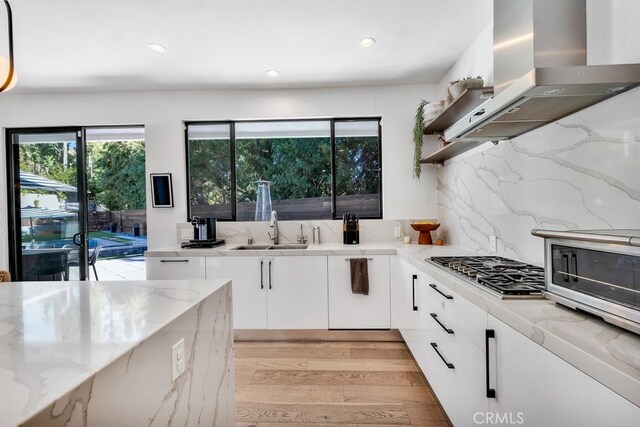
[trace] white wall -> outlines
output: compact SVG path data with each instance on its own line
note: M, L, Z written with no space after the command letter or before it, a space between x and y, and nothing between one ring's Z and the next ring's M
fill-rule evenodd
M493 23L484 28L483 30L469 46L457 61L440 81L439 85L443 91L449 82L463 78L480 76L483 78L485 86L491 86L493 83Z
M22 95L11 93L0 96L0 128L80 125L144 124L146 128L147 172L172 172L176 207L172 209L154 209L148 206L149 247L153 249L175 244L175 224L187 220L183 121L258 118L283 118L380 115L383 119L383 213L385 219L420 218L436 217L435 170L427 167L420 182L412 179L412 145L411 134L415 109L420 99L433 97L437 90L435 85L408 85L383 87L281 90L147 92L70 94ZM6 267L7 253L5 160L0 161L0 268Z
M640 33L637 23L637 18L640 14L640 0L611 0L607 1L597 0L587 0L587 64L640 63L640 48L638 44Z

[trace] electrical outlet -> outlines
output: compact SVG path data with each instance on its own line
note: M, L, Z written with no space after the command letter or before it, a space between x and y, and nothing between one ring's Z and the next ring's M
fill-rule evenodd
M397 226L399 227L394 227L394 237L398 238L402 237L401 234L401 227Z
M493 253L497 252L497 236L492 234L492 235L489 236L489 246L490 252L494 252Z
M171 351L172 356L171 363L171 374L172 382L176 380L185 370L186 366L185 343L183 338L176 343L172 346Z
M184 240L191 240L193 237L193 229L189 228L182 228L181 231L181 239Z

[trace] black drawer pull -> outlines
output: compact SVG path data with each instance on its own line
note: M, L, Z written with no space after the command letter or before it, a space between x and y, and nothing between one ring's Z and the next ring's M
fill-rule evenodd
M490 366L489 343L489 339L491 338L495 339L495 330L491 329L485 329L485 342L486 350L485 354L486 360L486 398L496 398L496 390L490 387Z
M417 275L412 275L412 305L413 311L418 311L418 306L416 305L415 290L416 281L418 277Z
M430 313L430 315L442 328L445 331L449 334L454 334L454 332L452 329L448 328L442 323L439 320L436 313Z
M164 259L159 261L162 263L187 263L190 261L188 260L166 260Z
M435 284L429 284L430 287L447 299L451 300L453 297L452 295L448 295L444 293L440 290L439 290Z
M454 369L454 365L451 363L447 362L439 351L438 348L437 343L434 342L430 343L430 344L436 352L441 359L449 369Z
M264 262L262 259L260 262L260 289L264 289L264 281L263 268Z

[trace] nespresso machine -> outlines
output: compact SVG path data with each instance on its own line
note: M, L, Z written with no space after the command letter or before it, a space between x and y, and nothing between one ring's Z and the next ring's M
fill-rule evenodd
M216 218L202 218L194 216L191 221L193 228L194 234L192 239L198 241L215 240L216 238L216 226L217 222Z
M181 244L182 248L209 248L222 245L226 242L222 239L217 239L216 232L216 228L217 222L216 218L203 218L195 216L191 218L191 223L193 226L193 239Z

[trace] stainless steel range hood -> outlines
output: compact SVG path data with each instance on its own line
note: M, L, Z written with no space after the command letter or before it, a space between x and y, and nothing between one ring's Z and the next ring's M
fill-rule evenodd
M586 65L586 0L494 0L494 97L489 100L462 118L443 133L446 141L493 141L510 139L634 88L640 85L640 64Z

